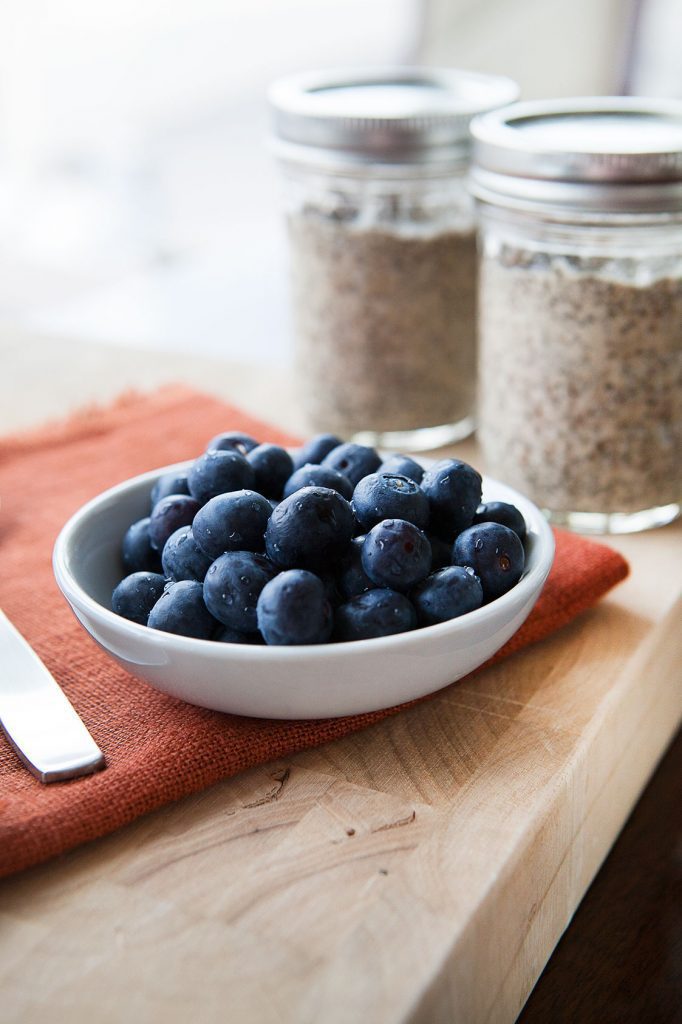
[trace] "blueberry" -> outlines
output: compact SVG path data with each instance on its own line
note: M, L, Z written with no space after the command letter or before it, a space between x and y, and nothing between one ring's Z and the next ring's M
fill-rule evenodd
M234 451L218 450L210 450L195 460L188 474L189 489L192 496L202 504L219 494L235 491L245 488L253 488L255 477L254 470L244 456Z
M430 570L432 557L430 544L425 534L413 524L400 519L386 519L372 528L365 540L362 550L362 566L369 577L380 587L386 587L400 591L407 591L427 576Z
M520 579L524 566L524 551L523 546L517 534L505 526L493 523L483 523L464 530L456 539L453 549L453 565L470 566L480 579L485 602L490 601L509 591Z
M257 447L259 442L249 435L236 431L227 431L214 436L208 443L206 447L206 451L217 450L222 450L233 451L244 456L253 449Z
M319 464L331 451L342 443L341 439L329 433L322 433L314 436L305 443L294 456L294 469L296 470L307 464Z
M522 514L514 505L499 501L481 504L477 509L472 525L477 525L484 522L491 522L503 525L514 531L523 542L527 532L526 524Z
M161 556L164 575L174 581L188 580L203 581L212 560L200 549L194 537L192 527L184 526L175 531L168 539L165 544Z
M136 572L122 579L114 590L112 596L112 608L115 613L137 623L146 624L151 610L163 592L166 581L162 575L148 572Z
M124 566L129 572L145 571L159 573L161 569L161 563L158 551L152 548L149 533L150 517L145 517L132 524L127 530L122 542L122 558Z
M261 444L248 453L247 460L253 468L255 476L255 489L266 497L272 499L280 499L285 484L293 472L293 462L291 456L284 448L271 444Z
M252 490L237 490L232 492L218 495L208 501L196 514L193 525L193 532L196 542L204 553L213 560L226 551L263 551L265 530L272 511L271 503L266 498Z
M336 579L334 575L330 573L319 572L315 574L318 575L323 584L326 596L332 608L336 608L344 602L345 598L340 590Z
M335 447L322 461L322 465L336 470L344 474L350 481L354 488L364 476L376 472L381 464L381 459L373 448L348 442Z
M382 588L368 591L354 597L336 610L333 639L337 641L352 641L392 635L414 629L417 624L417 615L410 601L402 594L390 589Z
M379 472L386 473L386 472L406 476L411 479L417 484L421 484L424 473L424 469L421 465L411 458L405 455L399 454L395 454L388 457L381 465Z
M353 487L348 478L341 473L328 467L310 463L301 467L294 472L286 483L284 489L284 498L307 486L314 486L323 487L335 490L348 500L352 499Z
M432 551L431 573L440 569L451 565L452 555L452 544L445 541L434 534L429 533L428 536Z
M429 500L431 510L432 528L445 539L452 541L460 531L470 526L481 499L481 477L469 464L453 459L444 459L435 464L425 472L421 485Z
M260 632L242 633L227 626L222 626L212 637L213 641L224 643L233 643L253 645L264 645L264 640Z
M376 473L365 476L355 487L351 504L356 520L366 531L384 519L401 519L412 523L421 529L425 529L429 519L429 501L419 485L408 477L389 473Z
M258 600L257 611L258 626L268 645L294 645L326 643L332 635L333 613L322 582L317 576L305 570L293 569L279 574L264 587Z
M464 614L481 606L483 602L483 593L480 581L472 569L459 566L448 566L433 573L415 587L411 592L410 596L414 605L420 625L426 626L446 621Z
M218 624L206 607L203 598L203 585L196 581L184 580L168 585L150 612L147 624L151 628L184 636L202 639L210 639Z
M266 552L272 561L281 568L326 569L335 561L348 545L353 534L354 521L350 504L334 490L318 487L305 487L284 499L272 513L266 528L265 539Z
M161 552L169 536L182 526L191 525L194 518L201 506L199 502L187 495L168 495L160 500L154 507L150 516L149 533L151 546L156 550Z
M218 557L211 565L205 577L203 591L205 604L213 616L231 629L246 633L257 631L256 606L263 587L275 576L277 571L269 560L263 555L247 551L230 551Z
M366 536L362 535L354 538L343 557L338 576L338 587L343 597L347 600L369 590L375 589L376 585L367 575L362 565L362 550Z
M187 473L179 473L172 472L164 474L158 478L151 492L151 508L153 508L162 498L172 494L189 494Z

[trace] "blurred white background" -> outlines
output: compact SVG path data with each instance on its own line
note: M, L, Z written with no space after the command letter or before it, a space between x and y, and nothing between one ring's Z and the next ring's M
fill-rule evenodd
M286 254L278 201L277 176L266 144L268 124L265 94L269 82L280 74L315 67L426 62L509 74L520 82L524 97L632 91L657 95L682 95L679 42L682 37L682 0L192 0L5 0L0 7L0 322L44 333L153 349L211 353L238 360L285 364L289 358Z

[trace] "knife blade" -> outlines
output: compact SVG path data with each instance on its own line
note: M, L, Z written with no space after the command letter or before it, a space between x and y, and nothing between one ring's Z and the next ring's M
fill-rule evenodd
M105 768L104 756L57 682L32 648L0 609L0 725L18 755L31 773L44 783L67 780Z

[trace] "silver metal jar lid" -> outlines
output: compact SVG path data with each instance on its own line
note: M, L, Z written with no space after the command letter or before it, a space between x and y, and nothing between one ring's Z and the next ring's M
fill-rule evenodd
M480 201L550 214L563 212L621 214L679 212L682 208L682 102L647 98L593 97L587 98L520 103L472 120L473 147L471 179L472 192Z
M280 79L271 86L269 96L277 147L282 155L302 159L343 159L350 163L416 164L463 159L470 151L469 124L473 116L513 102L518 96L518 87L511 79L457 70L440 70L412 67L389 69L361 69L304 73Z

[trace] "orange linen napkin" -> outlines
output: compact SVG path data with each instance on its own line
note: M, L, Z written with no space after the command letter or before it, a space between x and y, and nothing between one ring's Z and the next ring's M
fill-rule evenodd
M0 441L0 605L33 646L65 690L107 758L107 769L95 775L61 784L42 785L29 774L0 734L0 876L9 874L112 831L147 812L257 764L332 740L381 720L396 709L340 719L290 722L247 719L204 710L165 696L127 674L101 651L78 623L52 579L51 550L60 527L80 505L111 485L154 467L194 457L217 431L239 428L265 440L295 444L295 440L210 397L175 386L148 396L127 396L109 408L80 413L65 423ZM558 531L556 561L540 601L525 624L496 657L501 657L542 638L567 623L627 575L627 563L610 548Z

